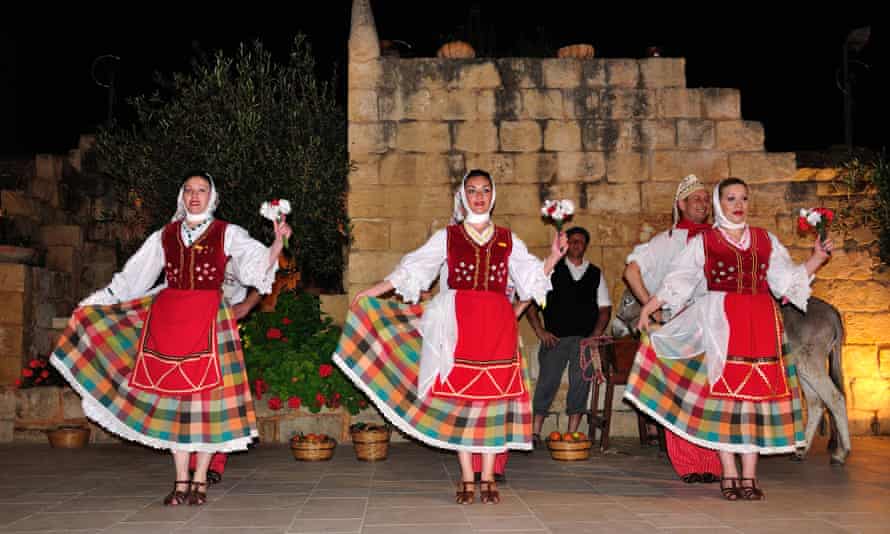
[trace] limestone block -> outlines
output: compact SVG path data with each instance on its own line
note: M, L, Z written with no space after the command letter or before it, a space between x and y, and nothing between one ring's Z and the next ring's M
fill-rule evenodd
M855 410L859 410L873 412L887 412L890 407L890 379L878 377L859 377L851 381L852 405Z
M14 419L0 419L0 443L9 443L13 442L14 438L14 433L15 423Z
M537 213L541 204L540 190L538 186L531 184L511 184L498 188L497 211L499 215L526 215L530 213Z
M44 244L48 246L62 245L73 247L79 247L83 246L83 230L80 226L74 225L48 225L41 227L41 239Z
M668 214L672 213L673 205L673 196L676 190L677 184L668 182L646 183L642 188L642 208L644 213L651 214Z
M502 151L507 152L534 152L540 150L542 145L542 134L540 125L536 122L532 121L502 121L499 130L500 146Z
M323 294L319 296L320 300L320 307L321 311L332 319L335 324L342 326L347 314L350 305L350 301L345 294L333 294L327 295Z
M375 89L382 85L384 77L383 63L378 60L374 60L360 63L356 62L349 62L347 81L349 89Z
M563 101L563 95L562 91L555 89L520 89L521 107L520 117L524 119L561 119L565 116Z
M553 237L553 229L551 225L543 224L540 216L527 216L517 215L510 217L507 226L522 239L525 244L529 247L546 247L550 245Z
M611 87L601 92L599 106L602 111L602 116L614 119L647 119L656 117L657 105L656 92L649 90L627 89L613 89Z
M480 63L467 63L462 65L460 69L459 80L460 87L467 89L492 89L500 87L502 83L500 74L493 61L487 61Z
M545 122L544 139L544 149L548 151L576 152L581 150L581 129L579 125L576 121L563 121L551 120Z
M733 152L748 151L763 151L764 147L764 130L762 124L754 121L726 120L716 122L716 129L717 149Z
M447 92L437 91L432 94L431 109L431 118L434 120L472 120L476 118L477 99L477 95L475 91L467 90L452 90Z
M878 351L874 345L844 345L842 351L843 372L846 383L849 384L852 379L859 377L874 377L879 375L880 369Z
M496 60L496 64L501 76L504 87L529 88L544 87L543 78L543 69L540 61L533 58L505 58Z
M388 221L382 220L376 220L356 219L354 220L352 249L357 251L376 250L387 250L389 247L389 225Z
M515 155L515 182L520 183L551 183L556 179L558 171L558 155L555 153L521 153Z
M582 85L585 87L604 87L611 84L613 80L607 80L607 62L611 60L601 59L581 61L582 75ZM616 78L620 78L620 73L617 73Z
M607 212L640 212L640 186L636 184L608 184L598 183L586 185L586 208L590 213Z
M10 326L15 325L22 326L28 323L25 296L24 292L0 292L0 320L0 324L4 324Z
M383 123L356 123L350 122L348 125L348 142L350 155L364 153L382 153L386 151L386 140Z
M580 120L581 132L583 150L588 151L617 151L619 142L622 138L627 139L630 134L627 130L630 126L629 122L622 121L602 120Z
M609 183L634 183L648 181L649 177L649 158L647 154L635 152L614 152L609 154L606 160L606 176Z
M647 150L662 150L676 148L678 144L677 121L673 120L645 120L635 121L626 124L630 127L620 128L620 135L615 148L620 151L636 150L640 149Z
M468 121L455 124L455 149L467 152L496 152L498 149L498 130L496 125L489 121Z
M729 158L725 153L714 151L657 151L654 157L650 178L654 181L666 181L675 184L688 174L694 174L704 181L716 182L729 176Z
M815 294L829 302L840 310L845 311L883 312L890 311L890 285L871 281L826 280L818 280L814 283L813 290Z
M682 148L697 149L709 149L714 148L716 141L716 130L715 123L709 120L691 119L681 119L677 121L677 138L678 146Z
M19 420L58 420L62 413L62 407L60 397L61 391L61 387L36 387L32 388L20 389L16 391L16 418Z
M635 59L607 59L605 62L605 73L606 85L613 87L637 87L640 79L640 64Z
M0 204L6 217L16 216L31 217L39 217L39 212L36 202L22 191L8 190L2 190L0 193Z
M348 176L349 185L373 185L379 183L380 159L379 155L375 155L369 155L361 161L357 160L352 160L352 167Z
M31 278L30 267L23 264L0 263L0 291L5 292L25 292L26 288L30 288L31 282Z
M559 152L557 156L558 171L557 178L559 182L593 182L598 181L604 177L606 172L606 159L603 152Z
M379 180L381 184L391 185L404 184L449 184L451 180L451 174L449 156L435 153L410 153L390 151L381 158Z
M379 120L378 99L377 91L365 89L350 89L348 95L348 120L356 122L375 122Z
M60 202L58 184L58 180L45 178L36 177L29 180L27 187L27 194L37 200L48 204L53 207L58 207Z
M581 74L581 62L575 59L543 59L541 61L543 72L543 77L544 87L551 88L574 88L580 86Z
M61 390L62 415L65 420L80 419L85 418L81 403L81 397L71 389L67 387Z
M378 282L391 272L398 262L402 254L395 252L361 252L357 251L349 253L349 258L348 279L350 283L363 284L361 283L369 284Z
M845 342L852 344L872 344L876 343L885 344L890 343L890 314L886 313L876 313L846 312L843 314L846 333Z
M5 356L9 358L21 358L26 349L24 342L25 337L22 325L0 325L0 356ZM17 376L17 368L14 376Z
M689 118L696 119L702 117L702 90L696 89L674 88L666 88L657 91L657 111L658 117L665 118Z
M656 57L642 59L638 61L640 73L641 84L646 87L652 88L673 87L685 87L686 83L685 66L685 58L674 58Z
M465 156L465 170L482 169L488 171L494 178L498 185L508 183L512 183L516 181L516 167L515 162L516 154L506 153L467 153Z
M796 173L796 157L794 153L737 152L729 155L729 164L731 175L743 179L750 184L777 181L790 181Z
M829 261L824 264L817 273L818 278L823 279L868 280L872 278L874 268L878 263L877 258L872 257L868 250L857 250L855 249L847 250L839 248L833 251L832 256ZM811 243L814 240L810 238L807 240Z
M418 152L441 153L448 152L451 146L451 141L448 124L439 122L416 121L418 122L402 122L398 124L396 136L396 146L399 150Z
M703 117L709 119L728 120L741 119L741 95L740 91L736 89L714 88L700 89Z
M429 219L397 219L389 222L389 233L390 239L389 246L389 250L394 251L408 252L415 250L424 244L432 234Z
M46 262L47 268L58 271L66 272L79 275L81 260L78 249L70 246L51 246L47 248Z

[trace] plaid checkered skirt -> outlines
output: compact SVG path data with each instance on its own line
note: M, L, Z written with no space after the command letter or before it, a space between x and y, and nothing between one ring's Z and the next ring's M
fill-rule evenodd
M221 303L216 319L218 349L223 386L200 393L182 396L163 396L130 387L128 381L136 356L141 332L154 297L150 296L110 306L85 306L75 310L50 360L82 398L82 405L86 415L114 434L156 448L186 451L225 452L245 449L257 435L255 416L236 322L228 307Z
M649 342L648 337L644 335L625 389L624 398L680 436L703 447L738 453L778 454L791 452L804 445L801 402L797 373L794 365L786 364L787 381L792 396L777 400L751 401L711 396L703 355L688 359L669 359L659 358Z
M362 298L349 311L333 361L373 402L389 421L408 435L432 446L452 450L486 453L497 453L509 449L531 450L531 411L528 393L515 398L483 401L465 401L428 395L420 399L417 394L417 380L422 339L418 328L424 305L407 305L375 298ZM523 365L523 379L528 383L527 373Z

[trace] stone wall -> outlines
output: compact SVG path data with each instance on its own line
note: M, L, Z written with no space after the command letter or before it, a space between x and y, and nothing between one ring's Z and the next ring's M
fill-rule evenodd
M348 148L355 165L349 177L348 210L355 227L346 280L350 295L382 279L403 254L419 246L450 218L454 188L468 168L489 169L498 185L494 222L512 228L540 258L546 255L552 231L537 214L543 199L570 198L579 208L573 222L591 231L588 259L603 268L614 303L625 288L621 277L625 258L633 246L669 226L673 194L679 179L692 172L710 184L732 175L752 184L751 222L775 232L798 259L806 258L812 241L795 233L795 219L798 209L828 203L833 172L797 168L795 154L765 152L763 125L743 119L741 92L727 88L688 88L683 58L613 59L407 59L380 57L375 26L367 1L355 0L349 48L348 85ZM848 333L845 356L846 390L855 432L867 432L875 409L885 431L890 430L890 402L887 378L890 374L890 287L886 274L879 274L867 235L848 241L818 276L814 291L842 309ZM616 421L626 433L636 429L625 404L615 402L629 417ZM539 344L525 324L522 335L532 357ZM534 376L537 358L530 357Z

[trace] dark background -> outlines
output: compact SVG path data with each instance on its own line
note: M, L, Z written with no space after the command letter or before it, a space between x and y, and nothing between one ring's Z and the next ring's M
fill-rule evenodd
M666 56L686 58L687 86L741 88L743 118L764 123L769 151L819 150L844 143L843 97L836 84L844 40L851 29L871 25L871 38L851 68L855 76L854 145L878 149L887 144L885 123L890 117L887 49L889 25L876 12L837 4L780 13L777 7L723 3L687 10L653 8L643 3L627 5L619 12L606 10L596 2L528 3L529 7L517 7L518 2L453 0L434 4L426 1L372 0L379 38L407 41L406 55L429 57L449 38L471 39L479 56L553 56L557 47L582 41L595 45L597 58L644 58L648 46L658 45ZM79 134L91 132L107 118L107 90L94 84L89 70L94 59L106 53L121 57L113 116L124 125L133 121L126 99L154 91L153 74L187 70L195 51L234 50L238 43L259 39L283 61L296 32L307 34L315 52L320 77L337 76L338 96L345 105L345 71L351 0L331 0L325 3L293 2L277 7L262 6L180 5L131 4L126 15L118 5L67 12L54 7L6 18L0 25L0 157L26 157L39 152L63 153L76 146Z

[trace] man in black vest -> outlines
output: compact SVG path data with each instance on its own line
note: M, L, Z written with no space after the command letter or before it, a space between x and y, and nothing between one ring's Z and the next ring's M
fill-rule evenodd
M580 356L580 342L583 338L602 335L611 315L611 305L607 286L601 270L583 258L590 239L589 233L582 227L573 227L567 231L568 250L564 259L557 263L551 278L553 289L547 294L543 327L540 321L536 307L530 306L528 315L530 323L541 343L539 354L539 374L533 401L533 433L536 443L540 441L540 434L544 419L559 387L564 369L569 364L569 387L567 395L568 432L577 431L582 415L587 409L589 387L584 378L585 374L592 376L600 366L583 369Z

